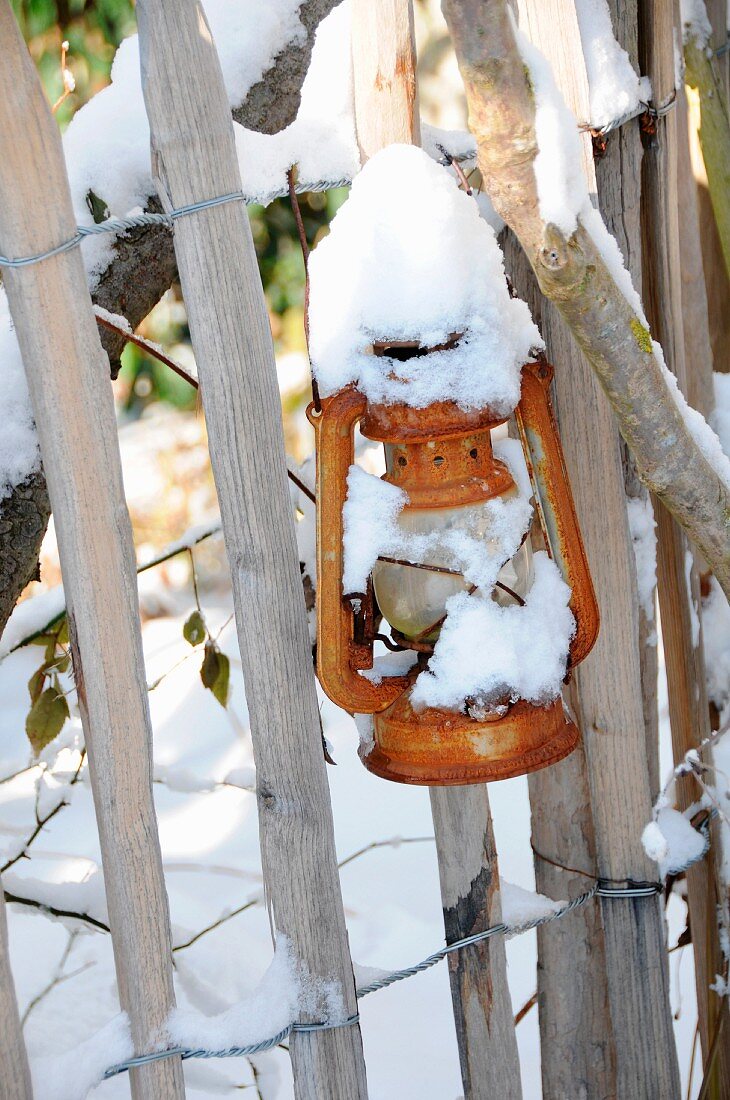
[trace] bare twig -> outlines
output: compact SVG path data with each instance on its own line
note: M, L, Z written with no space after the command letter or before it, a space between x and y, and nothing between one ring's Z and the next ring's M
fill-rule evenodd
M265 902L263 889L238 908L225 913L209 925L200 930L188 940L173 947L173 953L191 946L200 939L242 913ZM338 863L338 868L341 869L366 854L374 850L387 847L398 847L403 844L430 842L434 840L433 836L403 837L396 837L385 840L372 842L355 851Z
M133 344L166 366L196 389L198 388L198 380L178 362L167 355L159 346L127 328L113 322L109 316L96 308L95 313L97 324L116 333L126 341Z
M300 207L296 190L296 170L293 166L287 173L287 177L290 200L299 237L303 260L305 277L304 302L304 329L306 345L309 351L309 307L310 289L308 260L309 262L309 247ZM310 367L312 393L314 408L318 414L321 410L321 401L317 381L314 373Z
M62 104L75 89L75 80L72 73L67 67L67 56L69 49L69 41L63 40L61 47L61 72L63 87L63 91L61 95L55 102L52 107L53 114Z
M0 876L22 859L27 857L28 850L46 825L65 807L69 804L64 797L59 803L43 817L39 817L36 807L36 824L24 844L22 849L18 854L7 861L0 869ZM85 759L86 750L82 749L78 766L68 785L70 787L74 786L79 780Z
M108 925L89 915L84 913L58 908L30 897L19 896L5 890L4 895L6 903L26 906L60 919L72 919L89 925L101 931L109 933L110 929Z
M79 929L73 929L68 932L68 940L53 976L44 988L30 1000L21 1018L21 1026L24 1027L31 1012L59 985L79 975L95 965L94 960L90 960L71 971L65 974L64 969L79 933Z
M514 1025L517 1026L537 1003L538 997L537 991L535 991L527 1001L526 1001L515 1015L514 1020Z

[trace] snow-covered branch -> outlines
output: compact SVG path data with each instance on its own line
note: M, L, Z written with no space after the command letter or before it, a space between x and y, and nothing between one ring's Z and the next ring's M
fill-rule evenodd
M477 140L479 165L494 207L515 232L532 265L543 293L557 305L605 390L644 483L662 500L701 550L726 593L730 593L730 468L717 439L701 417L685 404L665 366L659 345L653 342L638 297L623 266L618 247L591 206L581 171L575 121L562 102L545 61L516 30L508 4L501 0L444 0L443 8L452 35L468 99L471 128Z

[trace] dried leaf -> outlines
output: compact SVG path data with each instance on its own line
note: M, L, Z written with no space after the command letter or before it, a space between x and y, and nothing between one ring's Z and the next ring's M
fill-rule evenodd
M28 687L31 704L35 704L41 693L45 684L46 674L46 667L44 664L34 673L28 682Z
M205 640L207 633L203 618L198 610L194 610L187 619L183 627L183 634L185 639L191 646L195 647Z
M86 196L86 202L89 210L93 217L95 223L101 223L110 217L110 212L106 202L94 193L93 191L89 190Z
M67 701L64 695L58 693L54 687L49 687L40 694L26 718L26 732L31 745L36 754L40 753L60 732L69 713Z
M221 705L225 708L228 702L230 687L230 661L216 646L214 642L210 641L206 643L204 658L200 674L203 685L210 690Z
M67 655L62 653L54 662L54 669L61 674L67 672L70 666L70 657Z

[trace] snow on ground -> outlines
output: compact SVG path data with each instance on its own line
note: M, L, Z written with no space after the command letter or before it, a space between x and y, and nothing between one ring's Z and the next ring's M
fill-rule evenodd
M204 928L252 899L255 904L175 954L177 995L180 1008L216 1015L253 990L273 957L267 918L261 899L261 879L254 794L233 786L212 785L241 769L250 783L252 760L240 668L233 663L232 713L228 716L197 680L194 656L166 676L151 696L157 775L173 774L172 788L154 784L176 946L185 944ZM437 870L433 841L429 807L427 792L381 781L363 769L356 756L357 735L353 721L324 698L321 716L338 765L328 770L340 859L367 849L341 869L341 879L353 957L360 966L393 969L420 959L443 943ZM426 973L365 998L360 1006L371 1097L375 1100L418 1097L428 1100L453 1100L462 1095L445 963ZM68 977L29 1011L26 1033L33 1061L81 1042L118 1013L110 939L99 933L75 933L64 967ZM33 844L32 859L15 865L16 876L39 878L48 882L83 881L98 868L99 855L90 787L86 781L75 786L70 805L59 813ZM64 925L15 905L9 909L11 952L22 1012L48 985L70 941ZM489 786L502 873L512 884L534 890L526 780L517 779ZM40 651L32 647L13 654L0 664L1 775L9 775L28 761L23 730L25 699L19 689L39 661ZM0 848L14 853L34 823L34 776L27 773L0 785ZM185 1074L190 1098L232 1096L234 1087L253 1083L252 1069L243 1059L185 1063ZM184 614L147 621L144 632L148 678L152 681L191 651L181 637ZM691 951L672 955L673 1007L683 1004L677 1027L681 1065L686 1071L694 1019ZM510 987L516 1011L535 989L535 934L529 933L507 942ZM283 1100L293 1096L287 1054L277 1049L253 1058L261 1096ZM526 1100L540 1097L537 1015L532 1010L517 1028ZM130 1095L123 1076L101 1085L93 1095L109 1100ZM230 614L227 601L203 602L215 630ZM670 905L670 943L683 927L684 905L675 898ZM234 630L229 625L220 641L235 663ZM182 773L200 776L202 791L173 781ZM66 750L56 770L72 771L78 754ZM664 745L663 774L670 767ZM662 693L662 713L666 725L666 698ZM369 849L373 841L392 843Z

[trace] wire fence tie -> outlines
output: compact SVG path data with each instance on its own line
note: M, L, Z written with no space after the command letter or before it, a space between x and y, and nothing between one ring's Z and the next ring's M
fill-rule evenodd
M614 899L619 898L637 898L657 896L664 892L664 883L658 882L636 881L627 879L624 886L609 879L599 878L596 885L595 892L597 896Z
M384 975L357 989L356 994L358 999L429 969L452 953L487 940L496 935L516 936L561 918L584 905L594 897L613 899L653 898L663 893L665 883L656 881L618 880L598 877L589 890L579 895L559 908L514 926L502 922L445 946L413 965ZM359 1013L343 1021L336 1022L292 1023L273 1036L255 1044L216 1050L175 1047L136 1056L108 1068L103 1075L104 1080L135 1068L177 1055L182 1059L243 1057L270 1050L293 1033L309 1033L359 1024ZM670 873L678 874L701 860L709 849L709 843L701 852ZM700 827L700 831L709 834L709 817Z
M63 253L80 245L86 237L108 232L119 232L143 227L149 225L166 225L172 227L179 218L210 208L234 201L246 201L246 197L241 190L177 208L167 213L143 213L122 218L109 218L93 225L77 226L77 231L73 238L53 248L37 254L18 258L11 258L0 255L0 267L22 268Z

